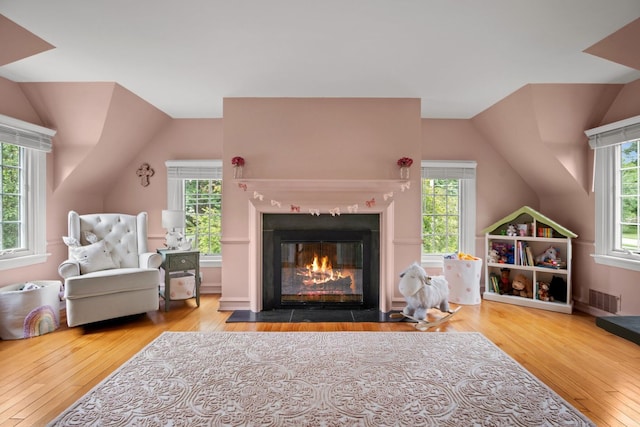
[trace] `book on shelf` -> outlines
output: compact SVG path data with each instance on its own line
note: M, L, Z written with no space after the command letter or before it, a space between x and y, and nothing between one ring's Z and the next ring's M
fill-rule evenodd
M549 227L538 227L537 232L537 237L550 238L554 237L553 236L553 229Z
M525 249L526 251L526 255L529 267L530 266L534 266L535 264L531 249L527 246Z
M519 265L526 266L534 266L534 261L531 250L527 243L519 241L517 244L517 246Z
M490 274L491 291L495 293L500 294L499 277L494 273Z

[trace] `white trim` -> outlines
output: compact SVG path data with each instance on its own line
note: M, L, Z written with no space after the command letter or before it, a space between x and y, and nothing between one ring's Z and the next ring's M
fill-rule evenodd
M4 270L17 268L29 266L44 263L48 260L46 259L52 254L48 253L39 254L23 256L4 260L0 260L0 270Z
M24 177L26 181L24 187L24 204L21 208L24 221L23 237L27 250L6 253L0 261L0 270L17 268L45 262L49 254L46 253L46 189L46 152L23 147L24 153Z
M585 131L585 134L589 137L594 135L619 129L623 127L640 123L640 115L632 117L594 128Z
M594 177L595 207L595 253L591 255L596 263L613 267L622 268L636 271L640 271L640 261L632 255L615 250L614 245L615 231L615 221L616 191L615 184L616 164L616 152L620 145L611 145L597 150L597 155L595 156Z

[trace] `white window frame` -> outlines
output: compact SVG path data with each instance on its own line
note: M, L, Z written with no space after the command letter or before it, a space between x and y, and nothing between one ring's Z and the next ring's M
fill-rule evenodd
M22 147L24 155L23 161L25 182L23 211L24 215L23 240L26 245L25 250L0 252L0 270L4 270L28 266L46 262L49 255L46 251L47 247L46 238L46 154L51 152L52 146L51 140L57 131L0 114L0 141L4 143Z
M615 211L617 191L615 187L616 179L616 151L622 143L640 139L640 115L585 131L588 138L590 147L594 150L594 166L593 189L595 193L595 253L591 255L596 263L616 267L637 271L640 271L640 256L627 251L615 250Z
M421 186L423 178L446 179L459 179L461 183L460 190L460 252L471 254L475 254L476 206L476 177L477 161L440 161L430 160L421 162ZM422 265L427 268L443 268L444 264L443 257L440 255L423 254L422 255Z
M213 160L169 160L165 162L167 169L167 209L172 210L184 210L184 188L183 181L186 179L222 179L222 160L215 159ZM221 267L222 263L222 257L219 253L218 255L200 255L200 267Z

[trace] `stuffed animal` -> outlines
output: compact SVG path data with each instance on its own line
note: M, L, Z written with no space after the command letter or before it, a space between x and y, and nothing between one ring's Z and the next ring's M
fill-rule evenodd
M538 294L537 296L539 300L544 301L551 301L552 299L549 295L549 287L550 287L549 283L543 282L539 282L538 287Z
M536 264L553 263L557 260L558 253L557 249L551 246L550 247L546 249L543 253L539 255L535 258Z
M506 268L501 268L501 273L500 286L502 293L507 293L507 294L511 292L510 277L510 269Z
M550 298L554 301L559 301L565 303L567 302L567 284L566 280L562 277L558 276L553 276L553 277L549 285L549 292Z
M492 249L489 251L488 258L488 262L491 263L498 263L500 259L500 257L498 251L494 249Z
M511 224L509 224L506 232L507 236L517 236L517 230L515 225Z
M418 263L414 262L400 275L399 289L400 293L404 296L407 303L406 307L403 309L403 313L423 321L427 315L427 310L431 308L437 308L441 311L451 313L448 302L449 292L447 280L443 276L429 277L425 271Z
M533 294L533 288L531 280L522 274L517 274L514 278L512 283L512 287L515 295L528 298L532 298Z

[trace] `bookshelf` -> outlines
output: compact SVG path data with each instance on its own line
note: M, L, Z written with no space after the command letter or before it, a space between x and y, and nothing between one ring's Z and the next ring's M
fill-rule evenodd
M485 229L485 289L483 299L571 314L573 306L571 288L571 267L572 241L577 235L559 224L531 208L524 206ZM547 295L539 290L548 287Z

